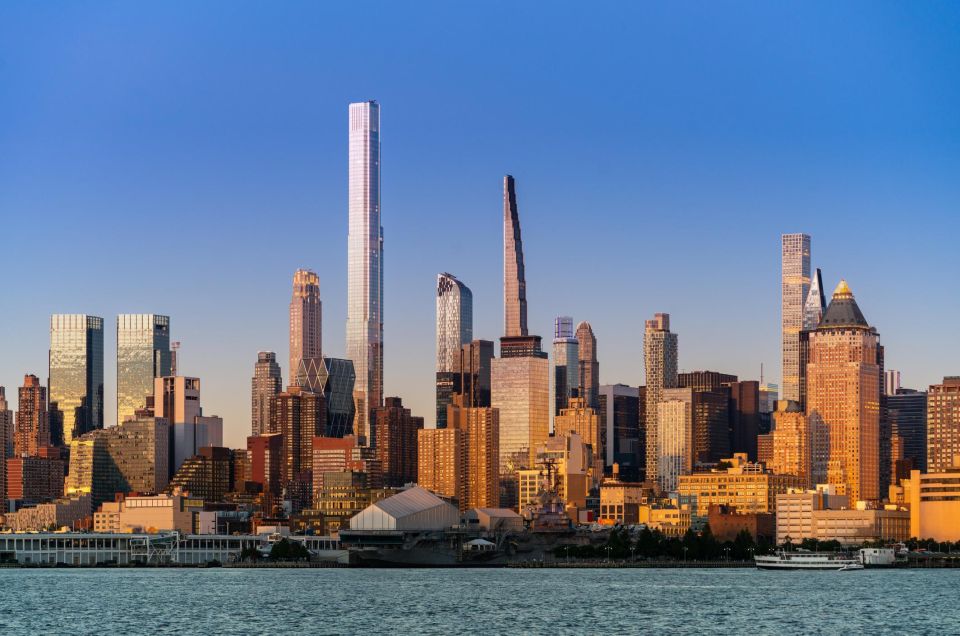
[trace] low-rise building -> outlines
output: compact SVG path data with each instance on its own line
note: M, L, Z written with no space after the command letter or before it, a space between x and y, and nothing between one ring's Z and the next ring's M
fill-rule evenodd
M734 507L741 512L762 513L772 513L775 509L777 495L800 486L801 478L795 475L780 475L767 470L763 464L749 462L745 453L737 453L731 458L724 459L721 463L721 467L710 471L680 476L677 491L681 503L689 504L694 515L706 519L711 505L725 505Z
M124 532L140 532L155 533L175 530L185 534L194 532L194 515L202 510L203 502L198 499L193 499L180 495L164 495L153 496L137 496L127 497L116 502L105 502L99 511L94 514L94 528L101 532L115 533Z
M465 512L462 518L462 523L465 528L481 530L488 532L505 532L509 531L518 532L522 531L524 526L523 519L519 514L512 510L503 508L474 508Z
M680 504L676 499L673 499L643 504L638 507L638 523L646 525L650 530L658 531L667 536L678 537L682 536L691 528L692 516L690 507L685 504Z
M817 490L804 491L798 490L778 495L776 511L777 543L789 542L796 543L808 538L823 541L835 540L846 545L854 545L876 540L903 541L910 537L910 512L903 507L892 504L880 508L872 507L863 501L849 507L846 495L836 495L830 487L819 486Z
M610 525L621 524L628 525L640 523L640 507L654 501L654 491L648 484L636 482L623 482L613 479L603 481L600 487L600 509L598 521L604 525Z
M66 527L72 527L91 516L91 498L89 494L83 494L78 496L60 499L53 502L22 508L14 513L10 513L5 516L5 526L15 532L51 530Z
M937 541L960 541L960 464L957 467L934 473L922 473L917 470L912 470L909 483L904 482L910 509L910 536L918 538L931 538Z
M718 505L714 504L710 506L708 513L708 521L712 533L719 541L733 541L743 531L748 531L755 541L762 536L771 540L776 536L776 519L774 513L741 512L732 506Z

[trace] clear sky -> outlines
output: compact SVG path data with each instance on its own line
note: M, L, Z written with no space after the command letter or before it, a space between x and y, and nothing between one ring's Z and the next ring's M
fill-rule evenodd
M779 382L779 237L784 231L811 233L814 266L822 267L828 295L843 275L886 346L887 367L902 370L904 386L921 387L960 370L960 257L960 4L952 2L458 3L453 2L222 2L2 3L0 15L0 381L13 395L25 372L46 378L49 313L89 313L106 318L106 424L115 412L115 322L118 312L169 313L173 339L181 341L181 372L201 377L204 411L225 417L226 442L239 446L249 430L250 378L258 350L277 350L287 382L287 307L293 270L309 266L321 275L325 354L344 354L347 210L347 103L373 98L382 102L382 204L385 241L385 389L433 422L434 286L437 272L451 271L474 290L475 336L494 340L502 334L501 176L516 175L526 261L531 331L550 339L553 317L563 313L594 324L602 383L642 383L642 321L657 311L669 312L680 343L680 368L729 372Z

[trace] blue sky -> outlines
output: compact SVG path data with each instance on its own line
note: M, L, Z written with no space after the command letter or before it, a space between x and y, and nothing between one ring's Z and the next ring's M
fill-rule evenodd
M812 234L814 265L823 268L828 294L843 275L885 344L888 368L901 369L906 386L923 386L960 370L957 237L960 217L960 4L944 2L492 3L270 3L264 2L4 3L0 9L0 382L13 394L27 372L46 378L49 313L91 313L106 318L107 424L114 413L116 313L169 313L184 373L202 377L204 410L224 416L227 442L239 446L249 429L249 379L258 349L274 349L286 361L290 278L297 267L311 267L321 275L325 353L343 355L345 319L347 103L374 98L382 102L386 394L399 396L432 422L435 273L450 270L473 289L476 337L496 339L502 331L501 178L507 172L516 176L526 258L531 330L549 338L553 316L563 313L594 324L603 382L642 383L642 321L657 311L668 311L679 337L681 369L709 368L757 379L762 362L769 382L779 377L779 234L800 231Z

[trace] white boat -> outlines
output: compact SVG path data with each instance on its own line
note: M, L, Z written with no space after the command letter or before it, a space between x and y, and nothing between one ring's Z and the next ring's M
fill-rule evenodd
M774 554L768 555L758 555L754 557L757 569L778 570L827 570L842 571L863 569L863 565L858 556L851 556L840 553L825 553L805 551L790 551L780 550Z

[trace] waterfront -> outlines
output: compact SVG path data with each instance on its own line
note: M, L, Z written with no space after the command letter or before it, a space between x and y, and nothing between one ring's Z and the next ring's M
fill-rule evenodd
M762 572L750 569L542 570L398 570L306 569L301 570L189 569L12 569L0 571L0 586L6 591L0 604L0 631L11 633L70 633L233 634L342 634L395 632L417 634L464 633L572 634L577 633L724 633L749 631L754 634L868 633L960 634L960 616L954 599L959 576L952 570L870 570L858 572Z

